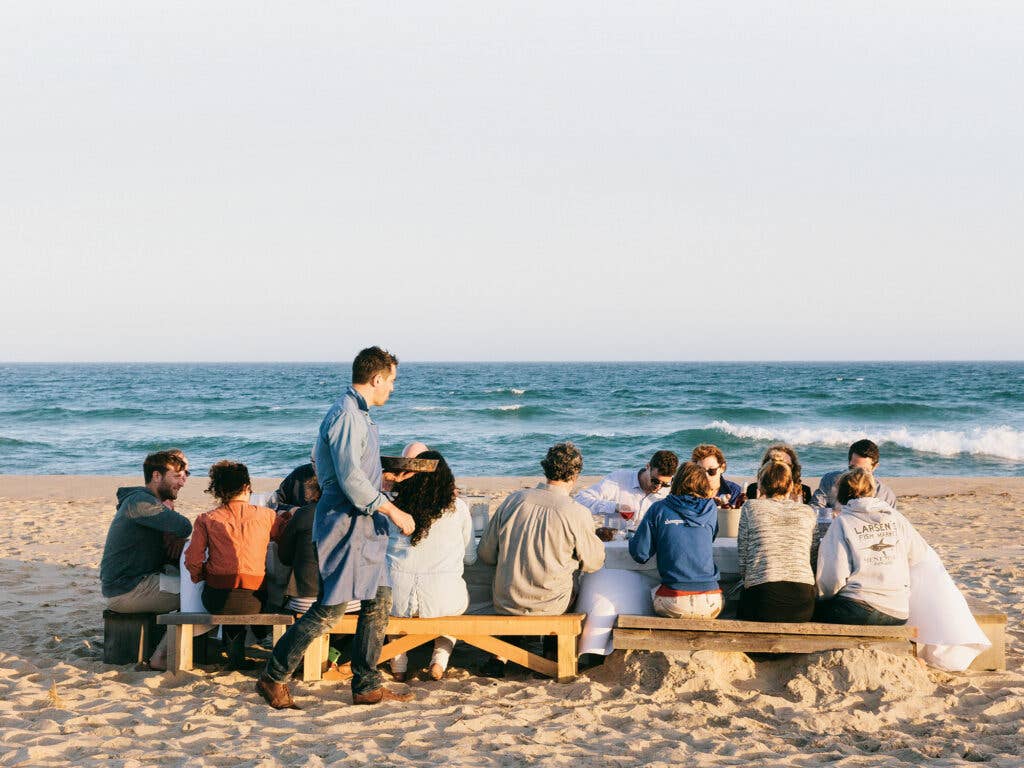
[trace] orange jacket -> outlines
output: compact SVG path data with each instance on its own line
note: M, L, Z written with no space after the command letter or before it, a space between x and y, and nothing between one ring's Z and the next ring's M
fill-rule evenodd
M280 537L291 514L276 515L273 510L240 501L232 501L213 510L199 515L194 524L191 541L186 553L185 564L194 583L205 579L209 586L219 589L259 589L264 581L267 549L270 541Z

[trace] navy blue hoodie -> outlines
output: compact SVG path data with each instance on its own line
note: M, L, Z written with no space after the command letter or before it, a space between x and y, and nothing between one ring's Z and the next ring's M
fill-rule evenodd
M681 591L712 591L718 589L719 572L714 562L712 543L718 532L717 506L711 498L671 495L651 506L645 515L636 533L629 543L630 554L637 562L644 563L656 555L661 582L666 587Z

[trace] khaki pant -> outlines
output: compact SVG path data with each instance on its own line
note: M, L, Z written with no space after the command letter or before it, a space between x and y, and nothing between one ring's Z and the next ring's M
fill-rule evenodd
M107 599L107 608L118 613L166 613L179 609L179 594L160 592L160 573L154 573L148 575L130 592Z
M710 619L715 618L721 613L723 606L722 592L706 593L692 595L670 596L660 596L656 594L657 588L653 588L652 593L653 607L656 615L672 618L697 619Z

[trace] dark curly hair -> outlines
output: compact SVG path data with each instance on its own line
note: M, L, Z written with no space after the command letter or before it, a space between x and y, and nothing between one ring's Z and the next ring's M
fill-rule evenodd
M214 496L223 503L227 504L229 500L240 494L247 487L251 487L251 482L247 466L241 463L227 460L223 460L211 465L209 472L210 482L206 492Z
M396 485L397 494L393 503L414 518L416 528L410 538L410 545L415 546L427 535L433 522L438 519L453 506L456 498L455 479L448 464L438 451L427 451L417 455L417 459L437 459L438 464L434 472L418 472Z
M546 477L550 481L571 481L581 474L583 465L582 454L572 442L567 441L556 444L548 450L545 458L540 462Z

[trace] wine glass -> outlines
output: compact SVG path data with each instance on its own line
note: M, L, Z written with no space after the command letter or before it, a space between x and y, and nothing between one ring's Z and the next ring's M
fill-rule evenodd
M630 505L626 504L619 505L619 515L626 523L624 530L629 530L629 521L631 521L635 515L636 510Z

